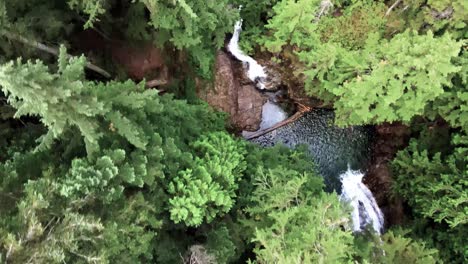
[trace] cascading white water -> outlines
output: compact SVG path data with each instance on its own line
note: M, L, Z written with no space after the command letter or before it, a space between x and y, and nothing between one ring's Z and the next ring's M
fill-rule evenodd
M228 49L233 56L239 60L247 64L248 68L247 74L249 79L256 84L257 88L261 89L265 89L265 80L267 76L265 72L263 67L255 60L251 57L245 54L240 50L239 45L239 41L240 33L242 29L242 19L236 22L234 28L234 32L232 37L228 45Z
M372 193L362 181L364 174L359 171L354 171L348 168L348 170L339 176L342 183L342 189L341 198L344 200L349 202L353 208L352 214L353 230L356 232L361 231L363 226L371 224L374 230L379 234L382 232L384 221L383 215Z

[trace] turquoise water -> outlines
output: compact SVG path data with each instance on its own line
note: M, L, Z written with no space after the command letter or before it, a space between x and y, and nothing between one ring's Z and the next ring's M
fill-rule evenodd
M307 145L311 155L317 166L318 171L323 177L328 191L336 190L339 194L341 191L341 184L339 176L347 170L349 165L352 170L364 170L370 158L370 144L372 136L371 129L366 127L359 127L339 128L333 125L334 114L333 111L324 109L317 109L306 114L296 121L253 140L252 141L266 147L282 143L289 147L293 147L302 144Z

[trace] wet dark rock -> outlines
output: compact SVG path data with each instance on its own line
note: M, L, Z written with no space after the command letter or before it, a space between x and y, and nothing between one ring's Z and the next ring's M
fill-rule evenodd
M381 208L385 216L385 221L387 226L399 224L402 224L404 220L404 210L402 200L398 197L393 196L391 188L393 180L393 176L391 171L389 162L394 158L397 152L405 147L409 139L410 132L408 127L399 123L395 123L391 124L388 123L376 126L375 139L372 148L372 160L365 177L364 182L373 193L377 202Z

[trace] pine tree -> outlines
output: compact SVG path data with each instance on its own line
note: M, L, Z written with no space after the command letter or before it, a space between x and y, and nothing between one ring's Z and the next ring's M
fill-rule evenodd
M306 90L312 94L316 85L313 80L318 78L325 99L333 99L337 117L337 123L342 125L371 124L377 124L385 122L400 121L409 123L414 116L423 115L425 107L444 93L444 86L450 86L451 75L462 69L453 64L452 59L457 57L461 47L461 43L454 40L447 35L436 39L430 32L425 35L417 35L408 31L394 37L389 41L376 42L369 39L366 49L359 52L353 52L328 44L318 51L301 54L301 59L307 61L312 68L304 73L310 79L306 83Z
M278 168L273 170L259 171L256 186L252 196L253 205L246 209L256 221L253 240L256 244L255 252L259 263L293 263L299 260L304 263L333 262L346 262L350 259L353 241L352 235L349 229L349 219L343 206L335 193L329 194L322 193L317 195L313 189L309 189L308 178L315 178L311 175L306 174L302 175L294 171Z
M204 222L209 223L217 216L227 213L234 205L238 185L237 184L245 168L243 157L245 153L243 145L232 139L229 135L222 133L215 133L204 136L197 141L193 143L194 150L200 154L196 159L193 167L179 173L179 177L174 178L169 187L169 193L175 196L169 200L172 219L175 223L184 222L189 226L198 226Z
M16 119L27 115L38 118L45 129L39 129L40 145L29 141L22 149L19 144L16 153L9 154L6 161L0 161L1 190L17 202L0 209L5 217L0 223L0 256L9 262L20 263L34 256L40 262L105 262L119 259L134 262L141 259L149 260L158 257L156 238L164 241L165 232L158 232L162 228L162 219L166 219L164 229L168 234L173 229L168 208L170 203L169 184L179 173L198 166L195 158L197 151L212 153L214 148L202 138L196 146L189 143L198 140L204 133L224 130L224 117L202 104L189 105L170 96L159 96L157 90L144 90L144 83L136 84L130 81L101 83L85 80L83 70L85 58L68 57L63 48L54 74L40 61L23 63L19 61L0 66L2 90L7 94L9 103L17 109ZM210 157L223 161L214 152L205 157L206 161L200 163L218 176L232 169L234 174L219 183L227 192L226 200L233 195L235 180L242 172L236 170L236 166L219 171L219 167ZM187 238L173 243L182 247L191 240ZM234 152L233 161L242 157L242 152ZM222 207L220 203L223 212L229 211L229 207ZM229 154L234 149L226 147ZM23 219L20 224L15 224L18 219ZM177 252L170 252L177 259ZM212 213L216 208L208 208Z
M468 166L467 138L466 134L453 134L448 150L443 153L439 152L439 148L431 149L420 139L411 141L409 147L399 153L392 163L396 181L394 188L396 192L404 197L411 206L416 215L415 226L415 233L424 238L439 248L441 254L445 260L458 262L466 260L466 237L459 234L466 232L468 227L467 209L468 197L466 190L468 186L467 178ZM419 219L426 219L435 223L422 223ZM427 142L435 142L434 137L430 137ZM427 231L418 231L426 229Z

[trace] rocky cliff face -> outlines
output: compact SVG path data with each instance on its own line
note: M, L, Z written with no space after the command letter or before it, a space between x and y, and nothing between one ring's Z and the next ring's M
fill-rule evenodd
M200 98L216 109L226 112L230 114L230 123L236 128L240 130L254 131L258 129L261 121L262 106L266 102L267 97L257 90L254 85L250 80L246 80L243 71L242 64L232 59L229 55L222 51L218 51L216 58L215 71L215 81L213 87L197 87L197 93Z
M410 132L407 126L397 123L389 124L384 122L384 124L376 126L376 137L372 148L372 152L373 159L366 175L364 182L373 193L385 216L386 225L402 224L404 220L404 213L402 200L397 197L393 197L391 189L393 178L389 163L395 156L398 151L406 146L409 138Z

